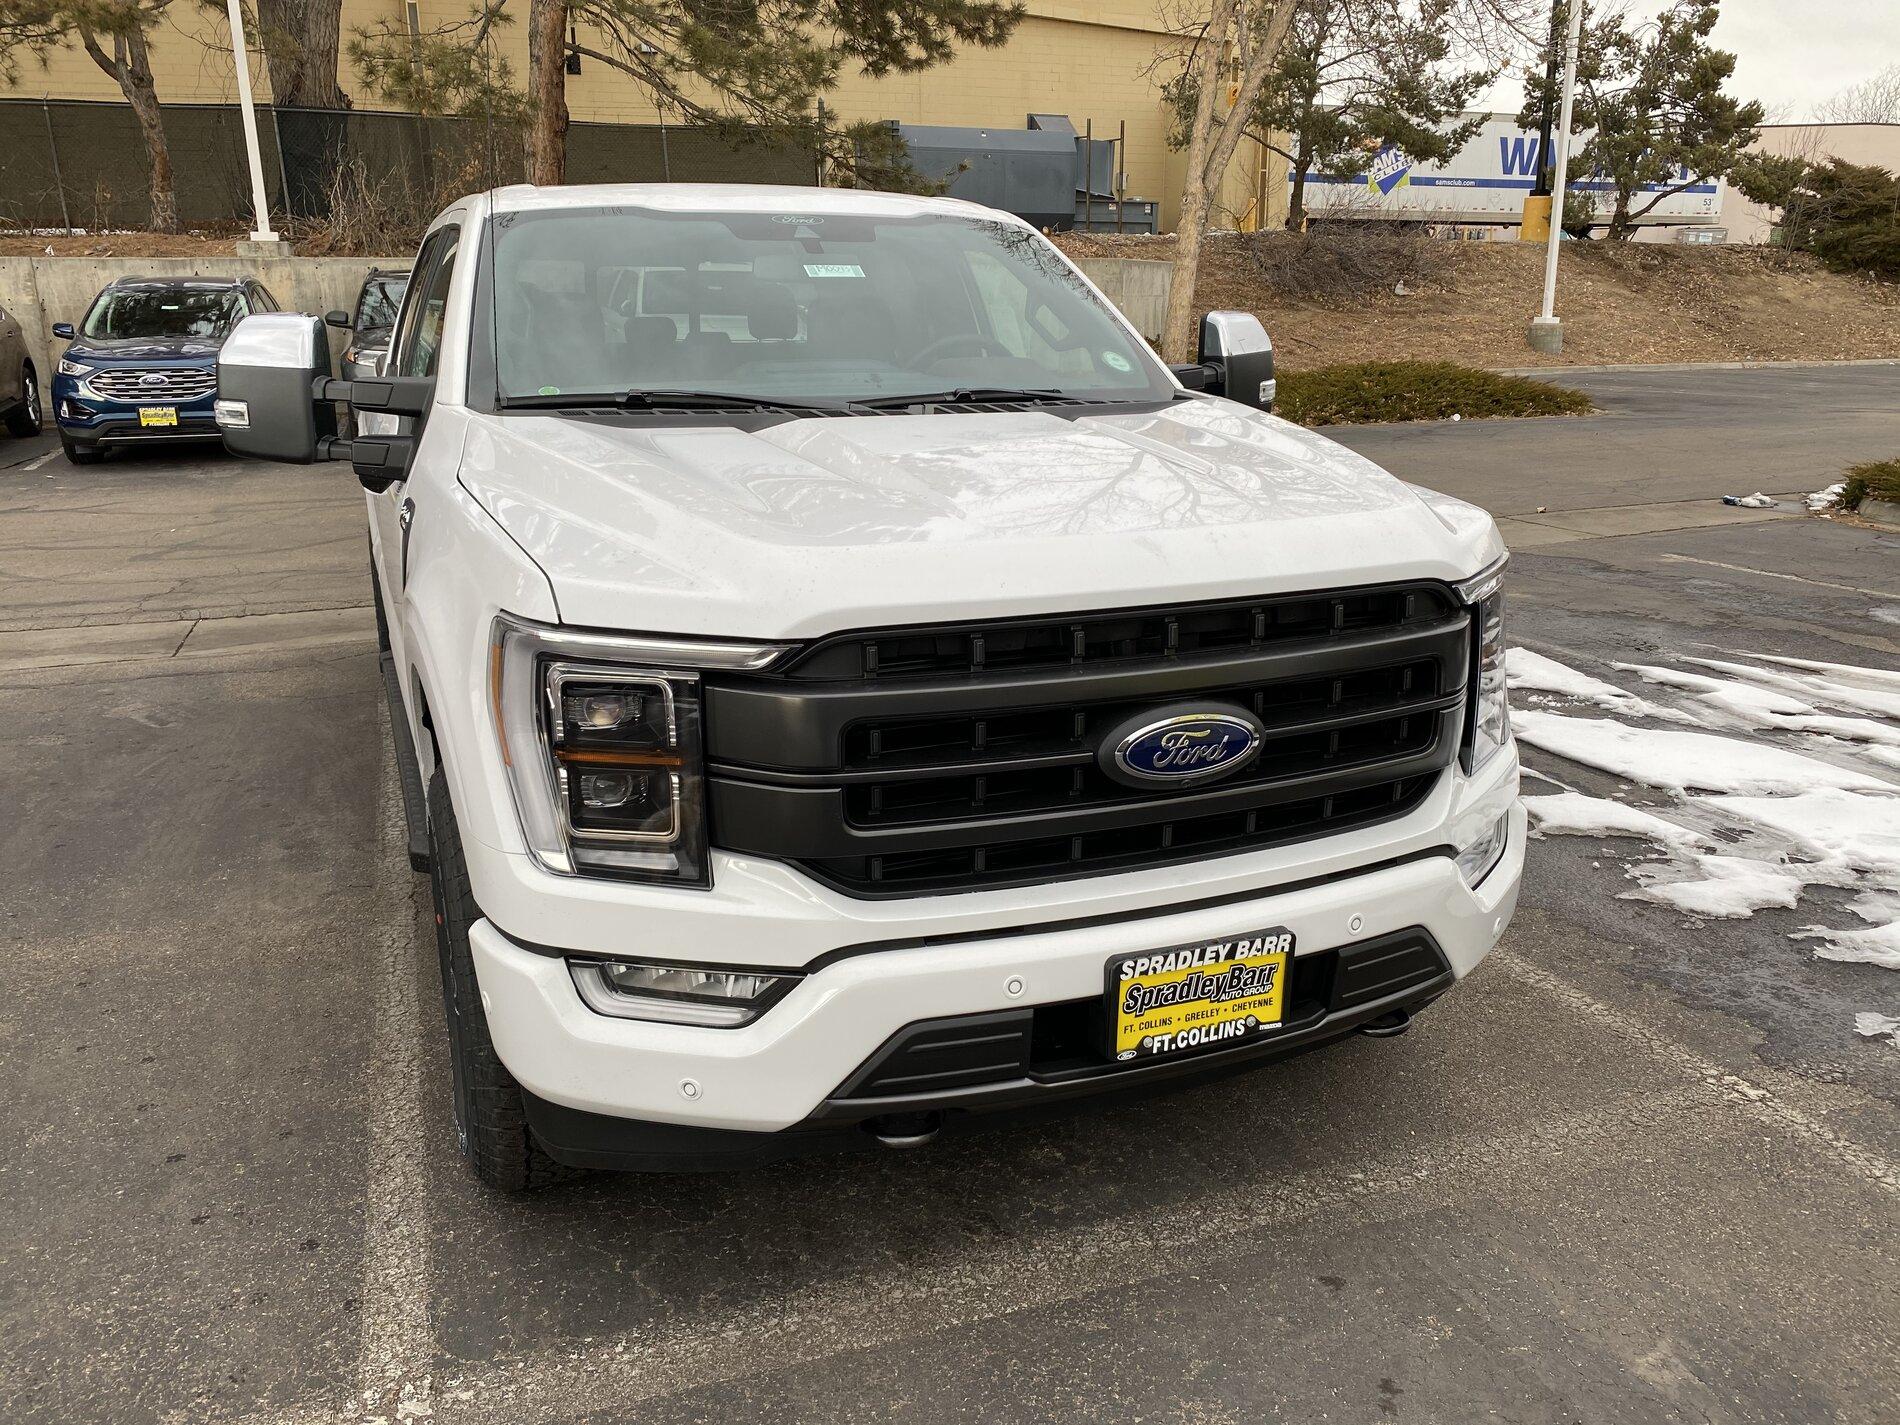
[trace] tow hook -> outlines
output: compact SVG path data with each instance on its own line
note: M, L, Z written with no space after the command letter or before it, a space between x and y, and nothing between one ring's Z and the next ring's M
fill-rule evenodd
M1394 1038L1405 1033L1411 1025L1412 1016L1409 1010L1400 1007L1359 1026L1358 1033L1375 1038Z
M879 1143L888 1148L903 1149L921 1146L931 1141L942 1127L942 1114L937 1111L924 1112L883 1115L866 1121L863 1126Z

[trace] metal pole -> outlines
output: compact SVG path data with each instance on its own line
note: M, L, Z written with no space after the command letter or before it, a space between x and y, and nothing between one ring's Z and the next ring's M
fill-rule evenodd
M1126 195L1126 121L1124 117L1120 122L1119 133L1117 141L1115 170L1116 228L1118 235L1124 233L1124 219Z
M269 213L249 70L240 0L228 0L228 12L232 38L236 78L243 120L254 205L254 229L250 240L254 242L279 242L279 236L270 226Z
M42 106L49 145L49 150L65 235L72 236L73 230L69 215L55 135L47 100L43 95Z
M1093 186L1093 159L1092 117L1085 121L1085 132L1084 149L1086 157L1085 169L1084 232L1092 232L1093 224L1092 204Z
M1562 210L1566 189L1574 95L1578 66L1583 0L1569 0L1569 19L1560 121L1556 139L1552 202L1554 208L1547 244L1542 312L1532 326L1550 328L1557 326L1554 310L1559 246L1562 235ZM1561 345L1560 331L1553 333Z

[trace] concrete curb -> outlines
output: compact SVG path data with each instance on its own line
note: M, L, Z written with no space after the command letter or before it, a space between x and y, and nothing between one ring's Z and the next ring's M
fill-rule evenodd
M1855 367L1900 366L1900 357L1888 358L1770 361L1737 361L1682 363L1640 363L1566 366L1561 365L1526 368L1496 368L1494 374L1522 377L1559 377L1572 374L1611 374L1623 372L1665 371L1723 371L1825 367Z

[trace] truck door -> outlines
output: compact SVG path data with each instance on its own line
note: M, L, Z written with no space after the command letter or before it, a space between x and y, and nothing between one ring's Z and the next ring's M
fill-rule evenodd
M416 269L384 369L386 375L433 377L437 372L451 280L459 247L460 226L449 223L429 234L419 253ZM391 641L399 667L405 666L403 609L409 570L409 541L415 509L407 480L398 480L382 492L369 495L373 547L386 602ZM420 418L402 417L398 429L421 436L427 416Z

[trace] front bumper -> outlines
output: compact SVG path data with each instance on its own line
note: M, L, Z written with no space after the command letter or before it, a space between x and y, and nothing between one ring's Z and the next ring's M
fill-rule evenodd
M176 426L141 426L140 404L83 393L78 379L61 376L55 380L52 408L61 435L80 445L182 441L221 440L221 433L214 420L215 393L187 402L154 401L150 404L168 406L176 412Z
M809 972L783 1000L743 1029L710 1029L605 1018L582 1004L560 952L518 942L486 919L471 932L473 955L491 1032L501 1058L528 1092L552 1150L586 1162L602 1134L588 1115L736 1134L796 1134L885 1112L1015 1107L1134 1085L1139 1079L1257 1060L1334 1037L1393 1007L1425 1002L1474 968L1498 940L1515 907L1524 858L1525 824L1512 752L1477 785L1460 785L1455 816L1446 796L1437 802L1437 837L1312 878L1259 876L1248 891L1228 890L1242 857L1179 868L1134 908L1113 893L1126 876L1089 881L1108 914L1057 914L1047 887L1042 914L1005 927L985 927L941 911L946 901L969 905L988 896L932 897L935 932L841 945L802 963ZM1029 1072L931 1101L874 1102L843 1092L890 1042L920 1022L1101 1000L1104 960L1119 953L1206 940L1283 924L1296 935L1298 964L1412 931L1423 933L1442 957L1442 974L1408 984L1386 999L1335 1007L1310 1023L1291 1018L1287 1035L1138 1068L1106 1066L1107 1072L1062 1076ZM1464 829L1508 813L1511 831L1502 859L1474 891L1466 887L1449 853L1451 822ZM732 962L713 945L647 936L637 952L623 942L613 948L654 958ZM769 949L775 926L754 923L751 929Z

